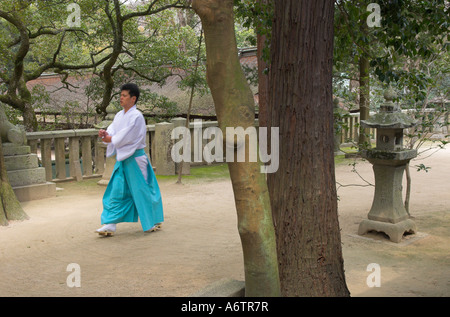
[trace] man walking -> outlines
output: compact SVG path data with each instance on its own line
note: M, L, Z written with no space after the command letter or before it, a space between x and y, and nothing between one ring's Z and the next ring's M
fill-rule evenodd
M164 219L161 194L153 169L144 150L146 143L146 126L144 117L136 106L140 93L137 85L129 83L121 86L120 105L124 109L117 113L111 125L106 130L100 130L98 135L107 145L107 156L116 155L116 162L109 182L103 197L103 211L101 217L101 222L104 226L95 231L101 235L113 235L116 231L116 224L122 222L136 222L140 220L143 231L150 232L159 229Z

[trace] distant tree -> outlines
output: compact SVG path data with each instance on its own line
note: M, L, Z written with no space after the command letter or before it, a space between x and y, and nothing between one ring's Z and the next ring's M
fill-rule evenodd
M101 27L95 30L90 45L93 49L99 42L103 48L101 52L111 52L105 63L94 69L95 81L90 91L90 96L98 101L96 109L98 113L106 113L106 108L118 94L117 88L125 81L132 80L143 86L150 83L156 83L163 84L165 79L173 74L170 69L177 68L186 69L192 66L192 60L195 54L188 49L192 47L189 43L194 41L195 35L190 27L175 27L176 12L169 9L181 9L189 7L186 0L176 0L152 1L147 3L131 6L119 0L104 1L99 9L90 19L100 19ZM140 103L144 104L148 101L163 108L169 109L174 106L165 98L143 89ZM185 49L184 54L180 54L180 49Z
M336 0L335 25L334 66L335 76L347 79L352 83L358 82L359 107L361 120L368 119L369 111L377 106L369 102L373 94L372 84L376 86L380 83L385 87L389 85L396 86L400 92L407 92L399 95L401 99L403 95L411 97L417 101L424 100L425 88L429 83L430 78L417 66L426 61L435 54L448 54L450 47L448 40L449 27L448 20L449 5L443 0L424 1L410 0L391 1L387 0L374 1L364 0ZM358 143L359 147L370 147L367 131L361 128Z
M83 32L79 29L68 27L61 22L59 16L56 20L54 7L63 7L65 11L68 2L60 1L15 1L5 0L0 3L0 20L1 28L0 53L1 57L0 78L1 90L0 101L22 112L25 126L27 130L37 130L37 121L32 105L32 96L26 85L28 81L38 78L44 72L50 69L57 71L71 67L59 58L67 37ZM42 46L41 39L52 36L52 40L48 41ZM46 54L45 58L37 56L44 52ZM76 51L76 47L72 47L72 51ZM37 43L36 49L33 46Z
M89 0L75 1L80 15L79 24L71 24L69 6L75 3L71 0L53 0L19 1L5 0L0 3L0 93L0 101L22 112L25 128L30 131L37 129L37 122L33 107L33 95L26 85L30 81L36 79L45 72L60 73L62 82L67 89L75 88L67 81L68 77L78 73L84 75L86 70L95 74L94 81L86 92L92 101L97 103L97 112L106 114L106 108L115 96L115 89L126 80L133 79L144 83L161 82L171 74L167 66L186 68L193 62L189 54L180 54L179 47L181 40L193 41L195 35L190 27L178 29L173 27L173 13L168 10L174 8L186 8L185 1L165 0L155 1L135 7L131 7L118 0L99 1ZM165 98L144 90L141 101L147 100L158 106L174 109L174 105Z

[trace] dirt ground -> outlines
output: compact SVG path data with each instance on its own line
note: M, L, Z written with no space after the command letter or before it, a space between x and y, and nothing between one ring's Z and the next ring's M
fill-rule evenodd
M120 224L114 237L101 237L93 232L100 226L101 200L105 187L99 186L96 179L75 183L58 183L57 197L22 203L30 219L22 222L11 222L9 226L0 227L0 296L76 296L118 296L185 297L221 279L244 280L242 252L236 224L236 216L231 183L226 179L186 181L183 185L178 185L172 180L160 180L165 212L165 222L161 231L143 234L139 223ZM412 191L410 211L416 222L419 232L405 237L400 244L390 242L381 234L372 234L362 237L357 235L358 225L367 215L372 203L374 188L358 186L342 187L338 188L340 221L347 286L354 297L400 296L450 296L450 189L448 181L450 174L450 147L424 160L413 160L411 165L424 164L431 167L428 172L412 170ZM336 166L336 178L341 185L364 184L346 161ZM372 272L366 270L372 262L380 266L381 287L369 287L366 280ZM361 176L373 182L372 166L367 162L356 160L357 169ZM79 264L80 272L80 287L69 287L67 281L72 276L71 263Z

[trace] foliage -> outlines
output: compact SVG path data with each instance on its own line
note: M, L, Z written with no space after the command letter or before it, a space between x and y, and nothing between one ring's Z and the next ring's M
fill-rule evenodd
M266 43L263 49L262 56L267 63L270 59L270 44L272 32L273 12L273 0L234 0L236 20L237 22L242 24L242 26L249 29L253 29L255 34L266 37ZM256 44L256 39L251 39L251 43Z
M425 98L424 89L433 82L433 77L428 76L419 66L424 62L441 57L445 58L450 51L448 36L449 25L448 20L449 7L445 7L444 1L426 1L404 0L392 1L384 0L375 2L380 5L381 27L367 27L367 18L371 12L366 10L370 1L358 1L336 1L335 26L335 73L342 74L348 79L357 79L357 63L360 56L364 55L369 58L373 81L377 78L381 83L395 85L399 91L405 91L417 101Z
M0 44L0 89L2 93L0 100L22 112L32 109L30 105L39 106L39 102L44 96L37 91L29 92L24 84L29 81L37 78L44 72L52 72L60 74L66 89L76 89L67 80L68 76L85 75L92 72L98 78L91 80L92 86L86 89L89 99L97 108L99 113L105 112L106 106L117 98L116 90L125 81L134 80L147 89L153 83L163 84L165 78L172 74L171 69L189 69L192 65L192 43L195 43L195 34L190 26L176 28L176 15L172 8L186 8L189 1L161 0L148 3L136 2L131 5L125 1L111 0L101 2L90 0L52 0L46 1L1 1L0 8L1 39ZM80 7L80 25L70 26L68 6L75 3ZM174 103L164 102L164 98L156 98L152 95L148 100L156 100L159 107L167 107L169 112L173 111ZM180 43L185 43L186 50L180 55ZM19 94L16 88L20 85Z

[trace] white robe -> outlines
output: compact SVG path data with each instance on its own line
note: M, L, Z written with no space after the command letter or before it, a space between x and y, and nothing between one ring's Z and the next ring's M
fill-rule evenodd
M109 157L115 154L118 161L122 161L133 155L136 150L145 148L146 144L146 135L147 129L144 117L141 112L137 109L136 105L135 105L127 111L122 110L115 115L113 122L107 129L108 134L113 137L107 147L106 156ZM135 157L139 167L147 181L147 156Z

